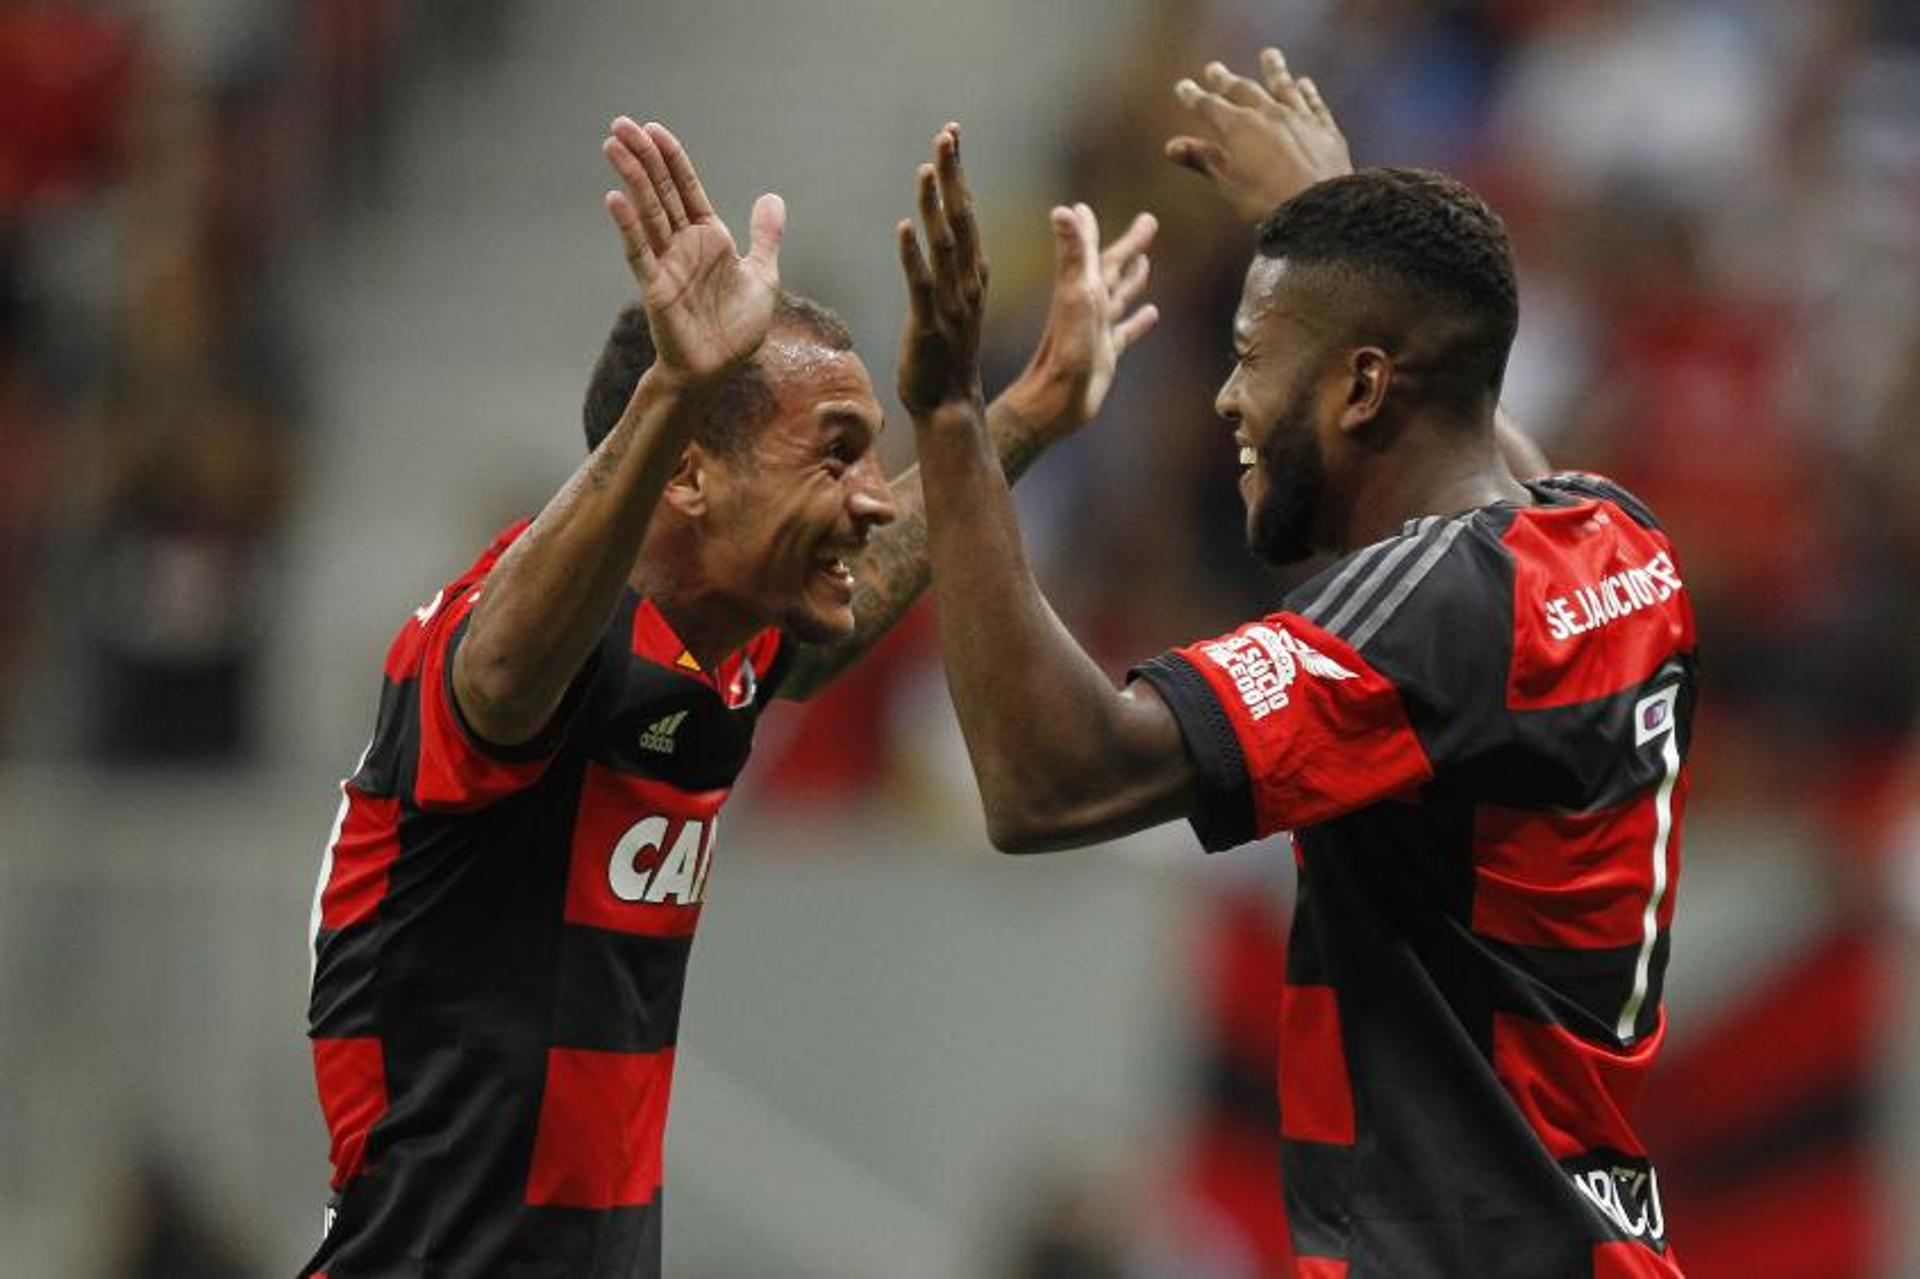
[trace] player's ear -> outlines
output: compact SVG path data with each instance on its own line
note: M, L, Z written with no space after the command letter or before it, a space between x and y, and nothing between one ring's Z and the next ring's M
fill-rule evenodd
M1354 432L1363 430L1380 417L1386 404L1394 373L1392 356L1377 346L1363 346L1350 351L1347 363L1348 384L1340 418L1340 426L1343 431Z
M662 493L661 501L685 518L698 519L706 514L711 504L714 475L713 460L698 443L689 443Z

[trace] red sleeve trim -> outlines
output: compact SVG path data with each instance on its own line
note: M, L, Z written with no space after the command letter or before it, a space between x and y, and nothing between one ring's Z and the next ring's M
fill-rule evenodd
M1294 613L1279 613L1174 653L1205 682L1237 741L1251 790L1255 835L1315 825L1425 784L1433 775L1432 765L1412 728L1396 686L1345 641Z

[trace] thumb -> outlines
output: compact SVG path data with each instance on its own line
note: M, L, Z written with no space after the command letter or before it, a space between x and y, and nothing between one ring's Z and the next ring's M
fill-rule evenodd
M1206 176L1215 176L1224 158L1224 150L1218 144L1191 136L1178 136L1168 141L1164 149L1165 156L1175 164Z
M774 279L778 280L778 256L785 228L786 212L784 201L778 194L768 193L760 196L753 206L750 218L750 248L748 259L766 270Z

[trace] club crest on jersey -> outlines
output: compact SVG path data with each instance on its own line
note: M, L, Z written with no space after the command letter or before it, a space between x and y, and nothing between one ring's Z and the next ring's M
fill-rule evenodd
M1259 720L1289 705L1289 690L1301 671L1323 680L1344 680L1356 678L1356 674L1282 628L1256 624L1224 639L1204 645L1203 652L1234 680L1235 686L1254 721Z

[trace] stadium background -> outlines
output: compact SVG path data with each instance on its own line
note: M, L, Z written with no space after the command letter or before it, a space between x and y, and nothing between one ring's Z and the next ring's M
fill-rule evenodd
M1673 1031L1649 1122L1675 1239L1694 1279L1920 1276L1920 698L1920 11L1898 0L1221 0L528 4L509 0L5 0L0 10L0 1270L28 1277L286 1275L314 1242L326 1169L302 1036L307 905L335 790L369 728L385 637L502 522L537 506L576 461L579 392L628 279L601 211L600 135L617 110L673 123L736 224L760 189L788 197L787 281L843 310L883 388L904 307L888 236L933 128L961 118L995 268L991 344L1003 376L1025 355L1045 296L1048 204L1084 197L1116 228L1137 207L1162 215L1153 294L1168 319L1129 359L1105 416L1022 484L1027 528L1053 599L1114 667L1237 619L1276 589L1240 553L1230 444L1208 409L1249 236L1157 152L1176 124L1172 80L1275 41L1322 84L1363 162L1425 162L1473 180L1507 216L1521 254L1524 317L1507 399L1560 463L1608 470L1652 499L1674 527L1703 616L1707 684L1670 997ZM1180 829L1099 851L1015 863L986 850L924 613L830 698L769 720L727 826L691 987L670 1142L669 1270L676 1275L1223 1279L1288 1274L1273 1208L1272 1009L1291 868L1271 844L1205 859Z

